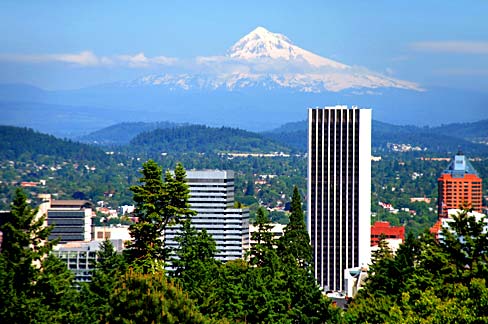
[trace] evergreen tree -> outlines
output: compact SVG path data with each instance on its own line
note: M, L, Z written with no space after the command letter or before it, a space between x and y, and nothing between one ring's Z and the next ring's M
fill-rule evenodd
M250 312L249 294L252 288L249 279L249 274L252 270L249 266L247 262L241 259L236 259L224 263L218 270L215 275L214 287L210 292L207 305L205 305L205 313L212 318L220 319L225 318L232 322L251 322L246 318Z
M408 237L395 256L387 251L380 252L375 256L365 288L359 293L346 314L346 319L351 323L364 322L381 323L484 323L488 318L487 304L488 288L486 284L487 245L486 232L486 225L484 218L477 220L465 210L448 221L449 226L442 230L442 234L437 241L430 233L425 233L418 238Z
M129 270L126 274L118 279L109 299L110 309L107 320L110 323L201 323L210 323L197 309L194 303L182 289L176 284L170 280L168 280L162 272L157 272L149 274L143 274Z
M113 291L116 283L119 277L123 276L126 271L128 266L122 254L117 252L110 240L106 240L100 243L100 248L97 254L97 260L91 281L88 285L83 285L81 292L85 307L83 317L88 322L105 322L110 309L109 300L110 295Z
M52 228L44 226L45 217L37 217L37 209L33 209L27 202L27 197L21 189L17 189L9 213L4 213L0 230L3 234L0 257L0 292L2 296L0 300L0 319L16 323L41 322L49 321L56 322L66 322L71 314L65 309L76 296L76 292L72 289L72 282L73 276L61 261L53 256L47 256L56 241L46 241Z
M144 272L156 269L163 269L163 262L168 260L169 252L164 243L163 236L165 228L169 225L179 224L181 220L194 214L189 208L188 197L189 199L189 191L188 186L185 181L186 173L182 165L178 164L175 169L174 175L168 171L165 175L165 181L162 180L162 171L158 164L152 160L148 160L143 166L141 171L142 176L139 180L142 184L130 188L134 195L134 199L136 206L134 214L138 217L138 222L130 226L129 230L133 240L128 246L127 254L130 261Z
M285 268L285 272L286 289L289 295L289 304L287 308L288 318L295 322L306 323L319 323L330 320L333 315L330 302L328 298L324 297L317 282L312 273L312 260L313 256L308 233L306 228L300 195L297 187L295 186L293 192L290 209L291 214L290 221L284 229L284 235L280 238L278 252L281 260Z
M284 229L284 235L280 238L279 245L279 253L285 262L296 263L301 268L307 269L311 265L313 257L312 252L312 248L310 244L310 238L306 228L302 206L301 197L297 188L295 185L293 192L290 209L291 214L289 222Z
M271 259L276 256L277 258L275 247L277 243L271 230L273 226L268 218L266 210L261 206L256 213L256 220L254 224L258 229L252 233L251 240L255 242L251 247L249 253L249 261L251 265L256 266L263 266L270 263Z
M215 242L205 229L198 231L191 224L190 219L183 222L180 232L175 239L179 243L179 247L175 251L175 258L173 258L172 263L174 270L172 274L182 286L183 289L188 292L190 297L196 300L202 311L205 313L204 308L208 304L207 299L215 279L215 274L218 272L219 262L214 258L217 251Z
M488 278L488 236L486 216L482 216L478 221L475 216L469 214L469 209L465 208L455 215L452 216L452 220L447 227L442 230L442 237L440 241L441 246L450 256L455 276L452 280L458 282L468 283L474 278Z

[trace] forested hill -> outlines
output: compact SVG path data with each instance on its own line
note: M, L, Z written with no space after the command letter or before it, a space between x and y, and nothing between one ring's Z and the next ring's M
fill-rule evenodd
M141 133L151 131L157 129L173 128L182 125L166 121L162 121L158 122L128 122L115 124L96 131L84 136L78 138L78 140L85 143L103 145L109 146L114 145L123 145L127 144L135 137Z
M432 128L432 130L441 134L444 134L452 136L461 137L468 140L477 141L488 143L488 120L481 120L481 121L469 123L456 123L444 125Z
M465 138L459 133L454 132L441 134L437 128L423 128L412 126L396 126L376 121L373 124L372 136L373 147L381 149L387 147L388 143L405 144L409 144L413 146L426 149L431 152L445 153L449 152L453 154L460 150L467 154L474 155L484 155L488 154L488 146L483 144L475 143ZM468 132L463 133L468 135Z
M164 152L175 153L193 152L206 153L235 152L258 153L281 152L291 152L290 148L284 144L280 144L259 134L238 129L224 127L216 128L199 125L192 125L163 129L157 129L153 131L141 133L133 139L128 147L131 150L149 153L160 153Z
M99 148L88 145L67 140L59 139L51 135L43 134L35 131L31 129L0 125L0 160L29 161L42 161L45 156L53 157L60 160L71 160L79 162L87 161L104 163L108 161L107 156L104 151Z
M488 125L483 129L483 125L488 123L488 121L484 121L473 123L446 125L434 128L411 126L399 126L373 120L372 125L372 145L374 149L382 150L387 149L389 144L409 144L423 149L427 149L428 152L445 153L449 152L453 153L460 149L467 154L488 154L488 146L477 143L483 139L488 139ZM274 130L262 133L262 135L281 143L285 143L299 150L304 151L307 149L307 121L303 121L286 124Z

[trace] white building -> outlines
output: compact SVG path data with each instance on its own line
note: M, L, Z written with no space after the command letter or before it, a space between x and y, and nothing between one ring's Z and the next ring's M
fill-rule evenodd
M371 257L370 240L371 158L371 110L344 106L308 109L308 196L307 225L313 251L315 276L323 289L336 291L345 290L344 269L359 267L369 264Z
M235 259L242 258L249 247L249 209L234 208L234 171L225 171L213 170L211 171L187 171L187 178L190 191L190 197L189 201L192 209L198 213L192 217L192 225L198 230L206 229L216 242L217 250L216 258L222 261L226 261ZM174 239L178 231L179 226L174 226L167 229L165 233L167 246L176 248L177 244Z
M129 230L129 225L111 225L107 226L94 226L92 236L93 240L102 241L106 239L115 240L121 240L125 242L132 240Z
M286 225L275 223L271 223L270 225L272 226L270 232L274 234L273 235L274 239L277 240L284 235L284 229ZM258 226L253 225L255 224L251 224L249 225L250 239L250 244L252 245L257 243L252 239L252 235L253 233L258 231Z
M91 278L95 269L96 262L98 259L97 253L100 249L101 241L93 241L89 242L71 242L55 246L51 252L53 254L67 264L68 269L72 271L75 275L75 282L87 282L91 281ZM124 247L122 240L111 240L112 243L116 251L120 253Z

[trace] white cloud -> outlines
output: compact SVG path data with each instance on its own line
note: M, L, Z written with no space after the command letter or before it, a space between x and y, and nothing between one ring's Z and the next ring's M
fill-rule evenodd
M37 63L56 62L60 62L69 63L77 65L88 66L107 65L112 63L112 60L106 57L98 57L90 51L83 51L79 53L69 54L64 53L62 54L35 54L31 55L27 54L0 54L0 61L22 62L27 63Z
M159 56L151 58L146 57L143 52L133 55L116 55L108 57L109 56L98 56L90 51L83 51L79 53L46 54L35 54L31 55L21 54L0 54L0 61L4 61L28 63L43 63L56 62L67 63L75 65L91 67L96 66L111 66L116 65L127 66L133 68L141 68L148 67L152 65L170 65L175 64L178 60L174 58Z
M488 54L488 42L484 41L427 41L425 42L417 42L410 44L411 48L418 51L431 52L449 53L470 54Z
M84 66L94 66L102 64L106 64L111 61L107 58L103 57L99 58L96 55L89 51L85 51L75 54L57 54L47 55L48 60L64 62L69 63L76 64Z
M120 55L116 56L117 60L121 62L126 63L130 67L145 67L149 66L149 60L142 52L134 55Z

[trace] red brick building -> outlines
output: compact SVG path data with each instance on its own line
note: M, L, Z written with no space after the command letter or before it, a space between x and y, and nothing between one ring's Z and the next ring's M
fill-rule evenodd
M447 169L443 171L438 180L438 216L444 218L448 217L448 209L459 209L460 206L467 205L475 211L482 213L482 180L476 171L468 160L462 153L458 153L452 160Z

